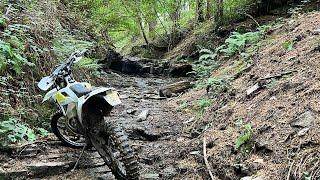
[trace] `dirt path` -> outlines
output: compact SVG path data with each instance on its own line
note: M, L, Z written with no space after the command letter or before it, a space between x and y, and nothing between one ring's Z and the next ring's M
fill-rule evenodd
M119 90L123 104L114 110L111 119L117 121L123 125L130 138L133 148L137 151L142 169L141 171L142 179L180 179L185 173L194 171L186 168L181 168L178 163L190 152L190 144L192 141L187 134L183 134L183 123L189 119L186 115L177 112L175 108L169 105L171 100L158 98L158 88L168 83L177 81L181 79L142 78L114 75L108 75L110 80L108 83ZM79 168L75 171L71 171L79 156L81 151L63 147L56 141L54 136L51 136L44 140L40 140L36 143L10 149L6 150L7 152L0 156L0 180L2 174L20 179L32 178L55 179L109 179L113 177L108 169L103 163L96 152L87 150L79 164ZM148 111L148 115L146 119L138 117L144 111Z

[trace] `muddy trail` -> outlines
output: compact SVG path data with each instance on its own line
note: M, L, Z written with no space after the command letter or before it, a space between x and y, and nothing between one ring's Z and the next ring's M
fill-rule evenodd
M186 156L190 150L192 141L188 134L182 133L184 122L190 119L187 115L177 112L175 107L169 104L172 99L159 98L158 89L166 84L178 81L182 79L164 78L150 78L132 77L125 75L112 74L108 74L108 83L104 84L106 86L110 85L114 87L119 91L123 104L114 109L111 115L111 119L120 123L124 128L128 135L131 144L136 151L138 155L141 168L141 179L180 179L188 173L192 173L193 169L181 168L178 167L178 162ZM87 179L113 179L111 172L97 153L93 150L87 150L80 160L76 170L73 169L81 153L81 149L73 149L62 146L60 142L52 135L47 138L38 140L34 143L13 146L9 148L1 150L0 159L1 166L0 171L0 177L6 177L14 179Z

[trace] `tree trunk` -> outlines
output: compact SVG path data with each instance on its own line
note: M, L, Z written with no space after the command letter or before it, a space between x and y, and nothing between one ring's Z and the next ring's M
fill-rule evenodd
M155 32L157 24L157 21L152 21L148 22L149 33L149 37L150 39L154 39L155 37Z
M173 94L180 93L192 87L192 84L188 81L181 81L176 83L170 84L160 89L159 92L160 97L172 97Z
M140 15L138 15L138 21L141 32L142 35L145 41L146 45L149 45L149 42L146 35L143 24L142 19Z
M216 10L214 18L215 22L215 29L219 28L222 25L223 21L223 14L224 16L223 10L224 6L223 8L223 0L216 0Z
M204 20L204 5L203 0L196 0L196 22L203 22Z
M174 24L174 30L177 30L180 26L179 22L180 20L181 3L181 0L176 0L174 3L173 12L171 14L171 18Z
M212 4L211 0L207 0L206 3L206 10L207 8L206 13L206 20L210 20L212 16Z

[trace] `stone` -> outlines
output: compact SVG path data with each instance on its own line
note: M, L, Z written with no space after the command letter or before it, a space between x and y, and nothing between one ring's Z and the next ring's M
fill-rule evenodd
M188 76L188 73L192 72L193 68L192 70L192 65L190 64L183 64L179 65L175 65L170 68L169 72L169 76L172 77L184 77Z
M300 137L305 135L306 133L307 135L307 131L308 132L310 128L304 128L298 132L297 135L298 136Z
M239 180L263 180L266 179L262 176L256 176L258 177L250 176L245 176L247 177L243 177Z
M138 122L144 121L148 119L147 118L149 114L149 110L147 109L145 110L143 110L138 116Z
M304 127L302 128L310 127L315 121L315 117L314 113L310 111L307 111L303 113L296 118L291 124L291 126L296 127Z
M177 174L177 170L172 166L170 166L166 167L163 171L163 174L168 177L169 176L173 176Z
M128 109L126 110L127 114L131 114L131 115L135 114L137 110L133 109Z
M262 159L257 159L253 161L254 163L263 164L264 164L264 160Z
M260 89L260 85L258 83L248 89L246 92L247 96L249 96L254 93Z
M159 179L159 177L160 175L156 173L147 173L149 174L144 174L142 175L142 179Z

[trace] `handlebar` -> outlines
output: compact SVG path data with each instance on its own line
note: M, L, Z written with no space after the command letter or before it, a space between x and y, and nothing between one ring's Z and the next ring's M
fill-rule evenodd
M79 61L85 54L88 50L86 49L82 51L77 51L71 54L71 55L65 63L61 64L58 68L54 70L51 76L53 77L56 76L60 75L61 72L63 72L63 70L67 70L68 71L71 66L72 66L74 62Z

